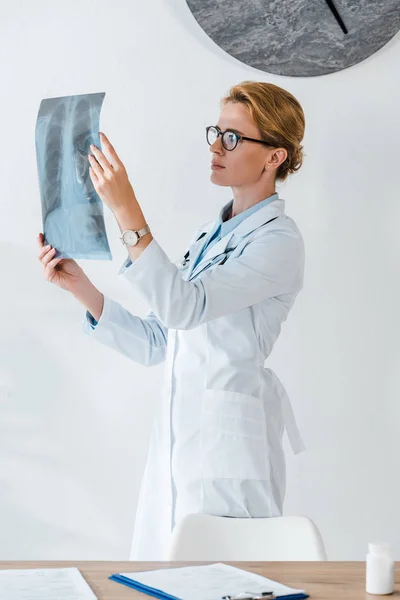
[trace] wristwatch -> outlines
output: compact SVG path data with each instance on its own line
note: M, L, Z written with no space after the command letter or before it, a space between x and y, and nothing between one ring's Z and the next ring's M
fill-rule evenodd
M140 230L127 230L123 232L120 238L121 242L126 246L130 247L135 246L144 235L150 233L150 228L148 224Z

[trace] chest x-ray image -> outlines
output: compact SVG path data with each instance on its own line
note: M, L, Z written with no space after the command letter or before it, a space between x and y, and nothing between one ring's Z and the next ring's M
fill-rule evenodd
M56 257L82 259L112 260L104 222L103 204L93 186L89 173L90 162L88 158L91 143L101 148L98 132L100 111L106 93L88 94L42 99L37 118L35 136L38 175L42 208L43 230L46 244L50 244L57 249Z

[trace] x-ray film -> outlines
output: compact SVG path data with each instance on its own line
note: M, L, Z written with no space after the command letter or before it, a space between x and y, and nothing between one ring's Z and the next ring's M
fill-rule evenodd
M91 143L101 149L99 134L99 117L105 93L88 94L42 99L38 113L35 135L37 166L42 208L43 230L46 245L51 244L57 251L55 256L65 258L111 260L112 257L107 238L104 219L103 204L93 186L89 173L90 164L88 157Z

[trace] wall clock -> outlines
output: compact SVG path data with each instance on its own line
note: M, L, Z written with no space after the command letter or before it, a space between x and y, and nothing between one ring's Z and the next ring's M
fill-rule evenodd
M344 69L362 61L380 49L400 30L400 0L186 0L189 9L202 29L220 48L243 63L267 72L287 76L302 77L323 75Z

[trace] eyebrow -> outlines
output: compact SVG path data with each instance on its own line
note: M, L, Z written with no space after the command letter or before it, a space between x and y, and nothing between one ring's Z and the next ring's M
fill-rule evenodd
M241 134L239 135L244 135L244 133L239 130L232 127L227 127L225 131L231 131ZM222 129L218 124L217 127L222 130Z

